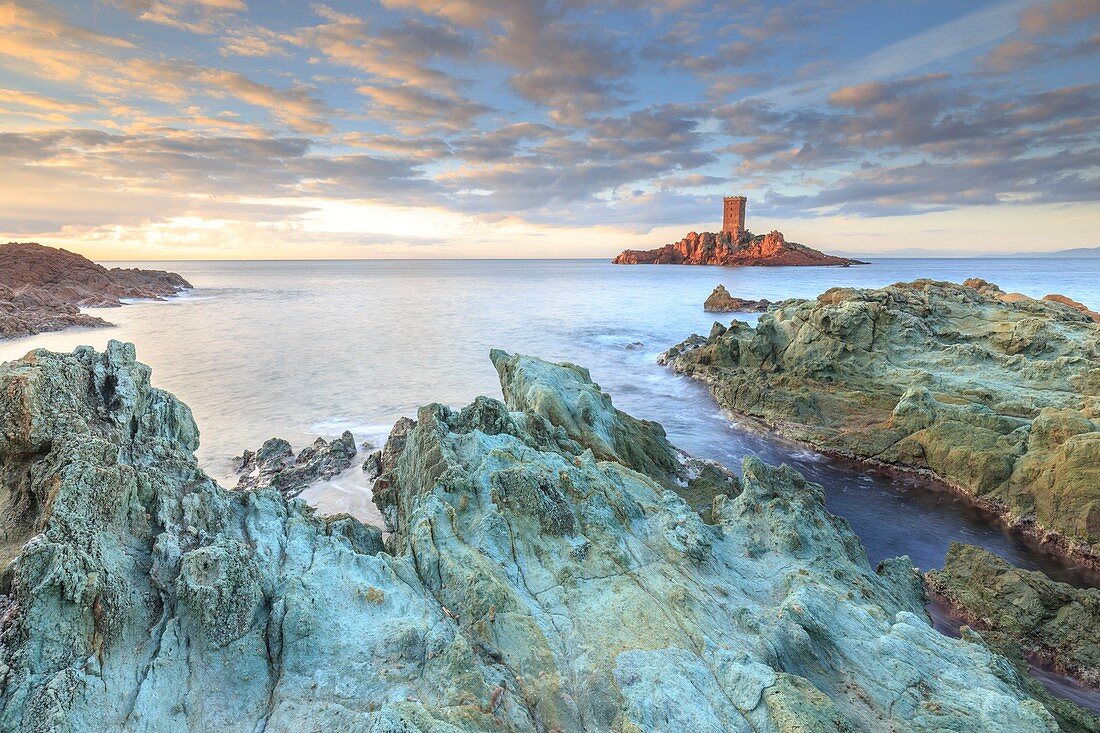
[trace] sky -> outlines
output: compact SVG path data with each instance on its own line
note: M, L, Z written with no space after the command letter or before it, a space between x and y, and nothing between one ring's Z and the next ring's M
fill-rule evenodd
M830 251L877 253L921 248L941 252L1044 251L1100 244L1100 0L867 0L728 0L371 0L313 3L278 0L0 0L0 239L43 242L101 259L212 259L426 257L610 257L624 248L648 248L720 226L722 195L747 194L749 230L782 230L788 238Z

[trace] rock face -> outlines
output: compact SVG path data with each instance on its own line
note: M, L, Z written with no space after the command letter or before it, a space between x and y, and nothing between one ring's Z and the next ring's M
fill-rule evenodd
M481 398L459 411L428 404L393 444L375 495L392 531L384 551L379 531L346 517L321 518L271 489L225 492L196 468L198 433L187 407L149 384L149 369L134 361L133 347L113 342L104 354L84 347L67 356L38 351L0 367L0 493L5 567L0 599L0 729L7 731L257 731L346 730L350 733L500 731L769 731L1056 731L1055 717L1024 691L1026 680L978 638L952 639L936 633L923 614L920 579L904 558L872 570L848 525L824 511L822 491L787 468L774 469L749 459L737 495L715 494L707 522L676 493L680 472L657 426L619 413L580 368L494 352L506 402Z
M720 284L713 290L704 303L704 311L709 312L765 312L771 304L771 301L765 299L757 300L749 300L733 297L724 286Z
M866 264L856 260L828 255L804 245L786 241L781 232L773 231L765 235L755 235L747 231L737 240L731 232L689 233L683 240L652 250L626 250L613 259L614 264L668 264L746 266L794 266Z
M173 295L192 286L178 274L161 271L126 268L107 269L77 254L32 243L11 243L0 245L0 338L11 338L76 326L94 327L111 325L102 319L80 313L80 307L103 307L120 306L122 298L157 298Z
M926 574L928 585L937 598L981 632L986 639L999 645L1013 644L1019 646L1028 658L1094 686L1100 685L1100 589L1081 589L1052 580L1042 573L1015 568L997 556L981 548L954 542L947 556L944 569Z
M341 437L330 442L320 438L295 456L291 445L283 439L273 438L266 441L258 451L245 451L241 457L237 472L240 476L236 490L254 490L258 488L274 488L288 498L296 497L313 482L330 479L348 468L357 453L355 438L346 430Z
M1006 300L995 293L969 286L922 280L876 290L832 289L814 300L789 301L763 315L755 328L736 321L728 328L717 327L708 338L693 337L661 357L680 372L706 381L722 406L759 419L790 436L827 451L931 473L1066 550L1096 560L1100 544L1100 329L1088 316L1072 308L1048 301Z

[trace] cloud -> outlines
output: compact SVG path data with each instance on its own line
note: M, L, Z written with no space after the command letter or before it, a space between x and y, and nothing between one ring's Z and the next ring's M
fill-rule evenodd
M87 112L93 109L92 105L83 102L62 100L35 93L12 89L0 89L0 104L9 108L13 106L19 109L12 114L33 115L43 120L56 122L67 121L71 119L70 115Z
M63 12L46 0L0 0L0 67L6 75L0 102L7 123L0 156L18 191L0 205L0 213L20 232L62 227L107 237L112 223L158 237L201 237L203 215L238 235L268 227L307 232L318 206L361 212L368 205L447 208L456 221L531 223L540 229L607 224L637 232L659 224L698 226L714 213L714 198L728 187L751 193L761 214L877 217L973 206L1063 204L1095 205L1100 89L1076 62L1097 52L1095 0L997 0L973 10L932 8L920 32L868 34L865 25L887 11L871 3L671 0L652 4L641 0L385 0L364 4L247 4L242 0L107 0L94 12Z
M248 221L297 216L311 207L293 202L317 197L411 204L432 204L439 193L435 184L422 174L414 157L357 154L321 155L307 138L252 138L200 134L183 130L159 129L150 134L114 134L85 128L33 133L0 133L0 165L23 184L23 189L9 191L0 204L0 215L10 233L59 230L68 225L84 227L123 226L190 216L203 216ZM282 197L281 208L259 207L250 199Z
M742 158L737 169L742 180L770 193L766 200L778 213L797 214L899 215L936 209L1003 203L1089 202L1095 187L1095 156L1100 109L1100 85L1079 85L1010 96L981 93L943 73L841 86L829 95L827 108L782 109L752 99L720 110L726 132L741 139L728 149ZM803 188L809 186L821 190L816 194L783 194L784 187Z
M356 91L370 99L370 112L373 118L400 122L431 123L437 126L454 130L463 130L468 128L476 118L488 112L490 108L478 102L467 100L455 94L437 93L409 86L364 86L358 86Z
M393 25L378 28L363 18L337 12L324 5L314 5L314 11L326 22L297 29L292 37L297 45L318 50L329 62L359 70L379 79L435 89L442 89L453 85L456 77L429 64L432 60L440 58L460 58L469 56L473 50L471 42L459 32L445 25L431 24L407 18Z
M231 17L236 14L247 10L247 6L243 0L115 0L116 4L143 21L170 27L187 32L201 34L212 34Z
M985 71L991 73L1006 73L1026 68L1084 58L1100 52L1100 34L1093 29L1091 36L1086 38L1049 40L1056 36L1075 36L1081 27L1089 28L1100 15L1100 3L1095 0L1047 0L1029 5L1019 12L1016 32L979 59L978 64Z
M45 75L51 79L72 80L80 77L82 69L94 68L99 64L110 63L109 53L123 49L130 49L134 47L130 41L113 35L90 30L70 23L60 14L45 4L11 0L0 3L0 28L3 32L3 41L0 45L0 57L7 57L8 63L21 71Z
M353 132L342 136L337 140L341 144L369 150L384 154L396 155L418 161L434 161L449 157L452 153L452 146L440 137L409 137L400 135L374 134L359 132Z
M418 11L427 16L443 19L476 33L481 37L486 57L513 70L508 80L513 90L526 100L547 109L555 122L562 124L582 124L586 114L609 109L622 102L622 94L628 88L624 81L635 67L630 52L608 33L596 33L580 23L570 19L569 13L578 4L551 2L547 0L459 0L455 2L437 3L424 0L381 0L386 7Z
M232 28L227 30L222 39L223 44L220 50L220 54L225 57L265 58L270 57L287 57L291 55L288 45L293 42L293 37L259 26L249 26L241 28Z
M963 205L993 205L1004 202L1037 204L1074 202L1095 200L1100 191L1100 179L1085 172L1100 166L1100 147L1077 153L1060 152L1047 155L1035 155L1012 160L976 159L955 163L923 163L856 172L817 194L792 196L770 193L764 203L769 211L780 211L804 215L809 212L865 216L894 216L957 208ZM945 186L943 181L951 181L953 185Z
M813 81L812 85L796 82L772 89L759 96L762 100L791 106L812 103L822 96L827 96L829 90L845 84L887 79L909 73L937 62L942 62L1013 33L1019 13L1030 5L1032 0L1000 0L987 6L885 46Z
M334 112L314 96L306 86L296 85L288 89L280 89L256 82L237 72L207 68L198 68L193 70L197 80L206 85L204 91L214 96L228 95L252 105L267 109L274 117L293 130L313 134L323 134L333 131L336 127L328 121Z
M1030 35L1041 35L1048 34L1074 24L1082 23L1100 16L1100 4L1094 0L1054 0L1047 2L1039 2L1023 10L1019 17L1020 30Z
M1004 73L1051 64L1088 58L1100 54L1100 33L1095 33L1087 38L1069 43L1039 42L1024 38L1015 38L1004 41L978 60L979 66L987 72Z

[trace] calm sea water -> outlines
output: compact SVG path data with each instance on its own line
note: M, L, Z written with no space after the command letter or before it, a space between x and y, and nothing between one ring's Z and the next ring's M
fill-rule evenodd
M674 442L695 455L717 459L736 469L746 454L774 463L788 462L827 488L829 509L847 518L866 546L871 561L907 553L922 569L940 566L952 539L984 545L1017 564L1080 583L1091 579L1029 548L1024 541L955 497L914 479L897 478L833 460L779 440L744 430L718 409L704 388L655 364L656 355L693 332L706 333L715 319L700 306L715 285L722 283L737 297L778 299L814 295L836 285L877 286L922 277L960 281L974 275L1035 297L1055 291L1100 307L1100 260L892 259L850 268L749 268L614 266L604 261L382 261L141 263L181 272L197 289L168 302L145 302L94 311L117 324L117 328L57 333L0 343L0 360L14 359L37 345L64 351L83 343L102 348L110 337L135 342L140 359L154 367L154 383L175 393L193 408L203 436L199 456L205 470L232 486L233 457L277 434L298 448L320 436L334 436L349 428L359 440L380 446L394 420L431 401L460 407L479 394L499 396L499 385L487 354L494 347L583 364L622 410L662 422ZM361 472L353 471L304 495L325 511L349 511L370 521L378 518Z
M846 518L862 540L871 562L906 553L924 570L941 566L949 544L955 540L981 545L1015 563L1075 584L1098 585L1097 577L1049 557L962 500L924 481L896 477L825 457L773 437L749 431L721 412L703 387L655 364L657 354L694 332L707 333L715 317L702 311L702 301L719 282L737 297L778 299L814 296L833 286L881 286L922 277L957 281L976 276L1034 297L1057 291L1095 308L1100 306L1100 260L938 259L890 259L850 268L739 268L610 265L604 261L433 261L211 262L139 263L180 272L197 287L179 298L92 311L117 324L116 328L48 334L0 343L0 361L17 358L36 346L65 351L86 343L101 348L112 338L135 342L140 359L154 367L154 384L171 391L192 407L202 432L200 463L226 486L235 484L233 457L277 434L299 448L319 436L332 437L349 428L359 441L381 445L393 421L432 401L460 407L479 394L499 397L500 389L487 352L494 347L583 364L624 411L663 423L673 442L695 455L716 459L736 469L746 454L793 466L826 488L828 509ZM348 511L368 521L380 522L362 471L352 470L302 496L325 512ZM1100 695L1055 675L1036 673L1054 692L1100 711ZM938 618L936 626L951 634L952 619Z

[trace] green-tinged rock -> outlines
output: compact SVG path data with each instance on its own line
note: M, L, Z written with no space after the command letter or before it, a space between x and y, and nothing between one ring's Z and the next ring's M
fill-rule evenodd
M1065 674L1071 675L1092 686L1100 686L1100 589L1082 589L1052 580L1041 572L1023 570L1012 566L994 554L975 546L952 543L943 569L926 574L930 589L989 639L1005 639L1017 643L1029 658Z
M723 407L757 418L788 435L828 451L932 473L1069 552L1100 560L1100 327L1087 313L1056 300L1039 301L1005 293L983 281L969 281L966 285L920 280L872 290L833 288L814 300L785 301L761 316L755 328L738 321L704 339L695 335L661 357L677 371L705 381Z
M199 436L189 410L170 395L150 386L148 368L134 361L133 346L113 343L105 354L83 348L68 356L41 351L0 367L0 511L6 570L0 620L0 730L9 731L353 731L534 730L530 714L507 698L490 710L496 689L516 684L509 671L477 651L417 578L411 559L381 555L380 532L348 517L318 518L302 502L288 502L272 489L243 493L223 491L197 468L193 454Z
M233 493L216 486L194 464L198 435L189 411L173 397L150 386L148 369L135 362L132 347L113 343L104 355L86 348L65 356L42 351L0 367L0 508L7 565L0 604L0 729L7 731L345 731L359 733L746 731L1057 731L1059 723L1030 693L1017 668L976 638L952 639L935 632L924 614L920 579L906 559L886 561L876 573L846 523L824 511L822 490L793 471L746 460L740 490L713 493L707 522L673 488L684 490L690 471L656 426L619 413L580 368L494 353L508 403L481 397L462 411L431 404L398 427L380 458L376 498L392 530L383 552L381 533L346 516L324 518L270 489Z
M514 671L520 687L507 693L521 696L550 730L678 731L913 730L1057 730L1053 716L1024 693L1015 668L982 645L947 639L933 630L923 612L920 580L907 561L892 561L875 573L847 524L824 511L822 490L787 468L773 469L748 459L740 494L715 496L708 524L666 485L668 463L635 453L625 460L615 447L647 426L617 412L581 369L495 352L507 404L454 411L437 404L423 408L392 468L378 480L386 489L377 498L392 531L387 545L395 555L415 557L419 575L472 639ZM660 452L663 436L650 432L643 444ZM654 476L633 469L653 465Z
M609 397L591 378L587 369L570 363L552 364L540 359L494 349L489 355L498 373L507 409L523 414L522 427L538 437L553 432L555 436L551 444L576 452L580 449L590 449L597 460L612 460L654 478L680 495L697 508L707 508L718 494L733 495L738 491L736 476L717 463L693 458L670 444L660 423L635 418L614 408ZM552 432L543 427L543 422L552 427Z

